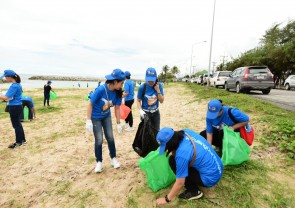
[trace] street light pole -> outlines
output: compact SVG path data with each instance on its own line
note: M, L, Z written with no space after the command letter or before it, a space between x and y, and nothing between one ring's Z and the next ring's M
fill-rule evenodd
M200 42L199 42L192 44L191 58L190 69L190 78L192 75L191 76L192 67L192 63L193 51L194 45L202 43L205 43L207 41L202 41Z
M213 16L212 26L211 35L210 51L209 60L208 76L208 80L209 80L210 74L211 58L212 50L213 37L214 25L215 9L216 0L214 0L214 3ZM210 84L207 80L207 86L211 85Z

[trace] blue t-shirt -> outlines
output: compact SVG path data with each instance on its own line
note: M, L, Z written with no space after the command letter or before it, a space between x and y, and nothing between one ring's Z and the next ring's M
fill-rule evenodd
M222 162L220 158L212 147L205 138L193 131L189 129L182 129L188 134L189 134L192 139L195 143L196 147L196 158L192 167L196 169L200 174L201 179L205 187L211 187L215 185L221 178L223 173L223 166ZM189 165L193 157L194 152L194 148L189 138L185 135L183 140L180 143L175 155L176 165L176 178L184 178L188 176L188 171Z
M235 123L236 122L232 121L228 113L228 109L231 108L227 106L223 106L223 112L221 116L216 118L217 119L210 119L206 118L206 132L209 133L213 133L213 129L214 127L218 129L223 129L223 128L225 125L230 126L234 125ZM231 112L234 118L239 122L244 122L249 121L249 116L242 112L238 109L236 108L232 108Z
M14 83L9 87L8 91L7 91L5 96L9 98L10 99L7 104L9 106L22 105L21 98L22 90L22 86L18 83Z
M125 97L125 101L132 100L134 99L134 85L133 81L132 81L129 79L130 80L126 80L124 84L124 92L130 93Z
M103 106L108 106L108 101L110 102L110 106L116 106L114 105L120 106L122 101L122 99L121 97L117 97L115 89L114 91L110 91L108 88L107 84L102 84L104 85L101 85L95 90L90 99L90 101L93 106L91 118L96 119L102 119L107 117L111 115L111 112L109 107L107 110L103 111ZM106 92L105 90L106 88ZM106 93L107 91L107 95Z
M24 101L29 101L31 103L31 107L34 107L34 103L31 97L27 96L21 96L21 100Z
M158 96L157 92L154 88L154 87L149 86L146 82L146 91L144 96L142 97L144 86L144 84L141 85L138 90L137 98L142 100L142 109L147 110L154 110L158 108L159 106ZM160 91L163 96L164 96L164 93L162 84L159 84Z

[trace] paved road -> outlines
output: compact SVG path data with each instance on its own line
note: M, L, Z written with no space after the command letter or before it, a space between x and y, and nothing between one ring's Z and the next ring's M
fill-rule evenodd
M262 91L251 91L250 94L251 96L268 101L280 107L288 110L295 111L295 91L293 90L288 91L286 90L282 90L272 89L270 93L268 95L264 95L260 92Z

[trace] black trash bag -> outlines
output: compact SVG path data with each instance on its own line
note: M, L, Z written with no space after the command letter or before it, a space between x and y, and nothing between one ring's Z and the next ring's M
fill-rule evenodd
M132 145L132 146L134 150L139 156L144 157L149 153L152 151L156 150L159 146L159 145L156 139L156 136L158 132L152 125L147 115L145 115L144 119L141 121L138 127L134 141Z

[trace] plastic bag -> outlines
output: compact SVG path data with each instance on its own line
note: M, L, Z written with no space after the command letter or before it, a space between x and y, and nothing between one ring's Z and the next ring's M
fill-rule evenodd
M50 100L55 100L57 96L56 92L54 92L50 91Z
M155 151L151 151L145 158L141 158L139 161L139 165L140 169L146 173L146 174L148 185L151 189L155 192L161 189L165 188L175 181L176 178L175 175L171 169L169 163L169 157L166 157L166 154L159 155L159 148Z
M125 120L128 116L131 110L129 107L123 104L121 104L120 107L120 119ZM114 114L116 117L116 111L114 107Z
M158 132L152 125L150 121L148 116L146 115L142 121L140 123L137 130L132 146L135 152L138 153L139 156L144 157L152 151L156 150L159 146L159 145L156 139L156 136Z
M254 130L254 128L248 124L245 126L240 128L240 133L241 137L245 140L248 145L251 146L253 142L255 133Z
M224 165L237 165L249 160L250 149L248 145L245 141L245 140L240 137L240 133L239 132L235 132L227 126L225 126L223 130L224 131L223 144L222 154L222 158L221 158Z
M29 115L29 111L28 107L25 106L23 110L24 118L23 120L26 120L24 121L28 120Z

